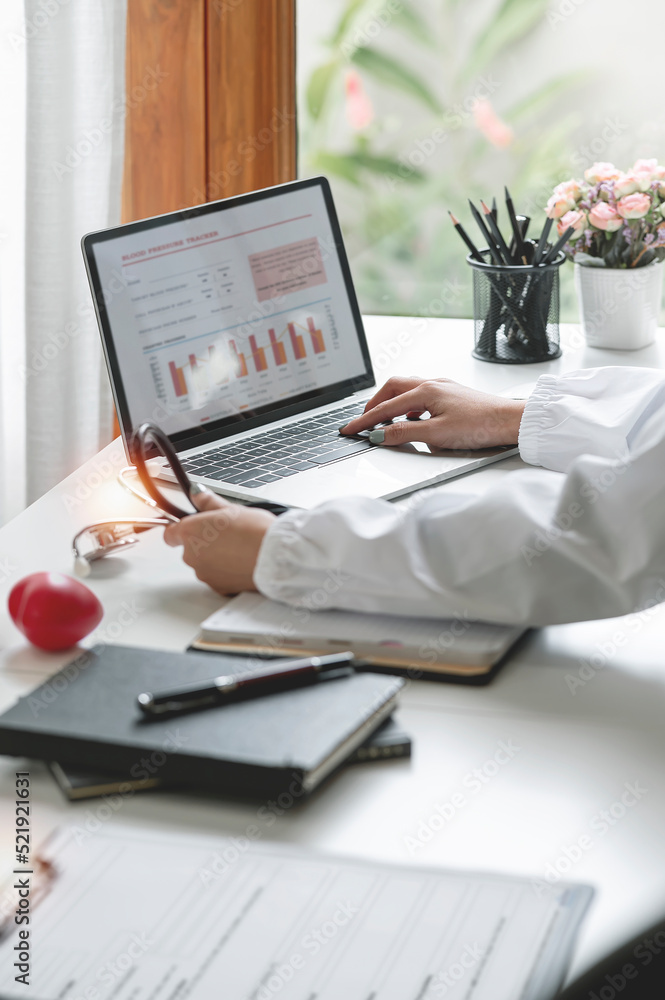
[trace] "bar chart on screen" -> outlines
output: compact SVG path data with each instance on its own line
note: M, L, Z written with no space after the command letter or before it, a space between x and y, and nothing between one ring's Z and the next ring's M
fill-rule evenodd
M290 407L355 390L369 378L369 363L351 282L325 185L308 181L290 188L286 186L188 209L91 235L85 251L92 277L97 276L104 308L101 320L109 362L123 382L118 394L127 427L151 418L168 434L187 434L203 425L232 426L238 416L262 418Z
M153 354L149 361L155 389L158 397L179 409L200 407L215 399L232 398L241 395L256 404L262 396L289 395L299 388L308 388L318 383L320 374L330 367L330 354L337 350L337 333L329 306L318 313L308 312L275 317L281 322L255 324L251 327L254 332L247 334L247 323L240 332L233 329L172 346L170 350Z

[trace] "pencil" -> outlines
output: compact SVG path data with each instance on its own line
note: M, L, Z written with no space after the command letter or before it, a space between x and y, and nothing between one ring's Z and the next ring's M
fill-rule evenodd
M496 296L492 292L490 303L490 310L483 323L478 342L478 347L481 353L490 356L495 356L496 350L495 335L498 324L496 318L501 309L501 304L497 303ZM468 235L462 225L453 213L449 211L449 215L456 230L469 250L472 257L481 263L485 263L483 256Z
M501 265L504 263L501 255L498 249L495 245L488 229L484 222L480 213L469 199L469 204L474 218L483 236L487 241L489 252L495 265Z
M506 186L504 189L506 207L513 234L513 239L509 248L512 255L516 256L518 260L523 257L522 240L520 229L515 211L513 201Z
M542 254L548 238L554 220L548 217L541 233L533 258L533 265L538 266L541 262Z
M561 236L546 254L541 264L548 264L554 261L562 248L575 231L573 226L567 228Z
M476 260L484 263L483 257L466 232L463 226L450 210L449 215L456 230L468 248L471 254Z
M490 230L496 241L502 255L505 259L506 264L510 265L514 264L510 251L489 207L481 199L481 204Z

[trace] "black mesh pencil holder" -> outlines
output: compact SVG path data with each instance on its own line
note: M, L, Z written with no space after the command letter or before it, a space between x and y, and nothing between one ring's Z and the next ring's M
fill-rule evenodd
M467 255L467 260L473 270L474 320L474 357L489 362L505 364L525 364L547 361L560 356L559 335L559 269L566 259L562 251L551 264L536 266L501 266L491 263L489 251L484 250L482 263Z

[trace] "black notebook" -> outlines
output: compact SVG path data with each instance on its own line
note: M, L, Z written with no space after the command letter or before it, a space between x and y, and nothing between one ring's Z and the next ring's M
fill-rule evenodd
M169 788L158 775L134 777L127 773L100 772L84 768L80 765L65 764L58 762L50 762L49 768L62 793L71 801L79 801L106 795ZM398 759L408 759L411 755L411 737L391 718L382 723L343 763L349 765Z
M142 691L156 691L250 668L247 660L239 657L167 652L133 647L97 645L80 656L44 684L22 698L0 717L0 754L41 759L110 772L128 773L133 777L158 777L166 784L204 787L219 792L263 797L287 791L295 798L308 794L360 746L394 710L403 681L393 677L365 673L162 720L144 720L135 700Z

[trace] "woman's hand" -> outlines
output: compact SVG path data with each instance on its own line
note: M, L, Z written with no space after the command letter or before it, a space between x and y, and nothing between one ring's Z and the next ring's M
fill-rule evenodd
M183 561L193 568L198 578L220 594L228 594L255 589L253 574L263 538L276 516L262 509L255 509L228 502L207 490L192 496L192 500L200 512L166 527L163 540L170 546L184 546Z
M525 401L509 399L477 391L447 379L425 379L414 377L393 377L368 401L363 415L349 422L342 430L343 434L352 435L386 421L403 416L410 418L375 430L369 435L374 444L399 445L409 441L420 441L435 449L479 449L496 446L516 444ZM417 420L423 413L430 413L429 419Z

